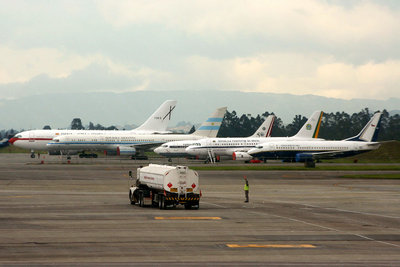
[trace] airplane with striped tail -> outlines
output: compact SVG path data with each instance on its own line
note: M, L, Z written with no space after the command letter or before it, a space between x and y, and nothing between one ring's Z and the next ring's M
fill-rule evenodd
M233 160L248 161L254 157L250 155L249 156L248 151L253 148L262 143L275 141L292 140L323 140L318 138L319 130L323 114L323 111L315 111L298 132L296 135L289 137L276 137L264 136L262 137L255 135L249 137L221 138L210 138L199 140L185 149L187 154L202 158L206 157L213 163L217 157L232 157ZM272 124L269 127L268 133L270 136L272 129Z
M154 149L154 152L165 157L169 158L186 157L192 156L186 152L186 148L190 146L198 144L204 140L202 139L200 140L188 140L180 141L168 142ZM268 137L271 135L272 129L275 119L275 115L269 115L267 118L255 132L253 135L247 138L253 138ZM222 139L220 138L214 138L217 139Z
M278 159L286 161L307 162L311 162L315 164L315 160L325 159L347 157L371 151L379 148L380 144L377 139L380 128L382 112L376 112L358 135L340 141L326 140L316 142L312 141L299 140L295 141L288 141L266 142L258 145L254 148L248 151L251 156L269 159Z

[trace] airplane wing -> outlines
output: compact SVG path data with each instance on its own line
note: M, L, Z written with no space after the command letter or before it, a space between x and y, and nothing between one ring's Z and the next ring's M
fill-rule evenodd
M317 160L320 159L333 158L337 156L344 155L343 151L328 151L326 152L305 153L301 153L303 154L307 154L312 156L312 158Z
M166 142L159 141L161 142L157 142L141 144L130 145L128 146L136 149L144 150L151 149L153 149L151 148L157 147L161 145Z

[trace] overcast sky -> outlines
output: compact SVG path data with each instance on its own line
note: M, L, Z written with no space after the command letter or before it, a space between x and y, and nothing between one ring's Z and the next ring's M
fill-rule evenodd
M400 1L327 1L277 1L273 0L229 1L206 0L196 1L180 0L140 1L17 1L1 0L0 19L0 99L12 99L27 95L55 92L90 92L103 91L122 92L142 90L227 90L319 95L346 99L357 98L384 99L400 96Z

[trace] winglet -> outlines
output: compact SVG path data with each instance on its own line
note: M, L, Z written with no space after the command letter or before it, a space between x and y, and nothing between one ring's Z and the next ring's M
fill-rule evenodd
M269 115L261 125L255 132L251 137L253 138L256 137L270 137L274 123L276 117L274 116L276 115Z
M167 100L140 126L133 130L134 131L138 131L161 132L165 132L168 124L171 118L172 111L173 111L176 105L177 101L173 100Z
M194 135L208 137L212 138L217 136L219 130L222 123L222 121L227 109L227 107L220 107L222 108L218 108L203 124L191 135Z

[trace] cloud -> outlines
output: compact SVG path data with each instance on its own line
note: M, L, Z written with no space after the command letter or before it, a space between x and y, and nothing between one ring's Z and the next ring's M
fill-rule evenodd
M376 4L372 2L362 1L358 2L352 6L341 6L338 1L333 2L309 0L303 1L267 1L263 0L245 1L217 1L213 0L193 1L178 0L166 1L100 1L98 5L100 11L108 22L116 27L120 28L138 24L159 24L171 29L179 30L190 34L204 36L214 40L228 38L239 35L250 36L248 35L266 36L288 41L300 38L309 38L330 45L347 45L354 42L367 41L376 43L383 39L387 41L400 39L395 33L400 31L400 13L398 9L391 9L380 2Z
M94 59L76 55L50 48L42 48L18 49L2 45L0 45L0 84L20 82L26 82L36 76L44 73L51 77L56 78L66 77L73 71L87 67Z
M368 1L318 1L314 0L296 1L266 1L262 0L246 1L235 0L229 1L140 0L134 1L94 1L76 4L69 1L50 2L46 1L7 3L7 8L0 10L0 98L66 90L94 92L101 91L123 92L138 90L201 90L205 89L270 92L300 94L312 94L350 99L354 97L385 98L399 95L396 87L399 83L400 37L396 32L400 32L400 5L394 2Z
M392 60L379 63L370 62L358 65L341 62L333 57L316 54L309 55L290 53L286 54L264 54L252 57L218 60L196 56L188 58L186 63L187 79L194 80L197 85L206 89L230 90L300 94L311 94L323 96L348 99L355 98L364 98L385 99L397 94L400 81L400 60ZM213 85L217 88L209 88Z
M48 48L26 49L19 49L0 46L0 98L7 99L17 98L23 96L49 93L76 92L124 92L142 90L146 89L152 80L164 80L169 74L147 67L129 66L112 61L111 59L99 54L84 56Z

